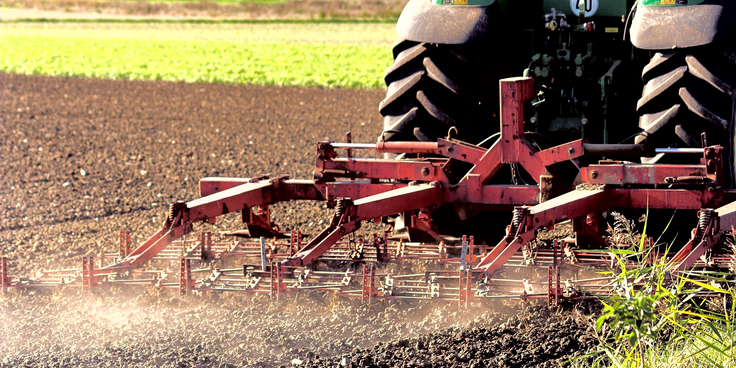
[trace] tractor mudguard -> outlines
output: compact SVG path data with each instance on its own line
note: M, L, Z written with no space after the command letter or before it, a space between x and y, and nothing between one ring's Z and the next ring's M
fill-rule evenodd
M492 16L501 12L498 2L494 0L410 0L405 7L401 14L397 24L397 32L400 37L412 41L442 44L464 44L481 38L486 34L491 23Z
M689 0L690 5L680 4L674 4L676 1L662 0L643 0L638 3L632 23L630 34L633 45L641 49L657 50L692 47L709 44L721 38L731 30L736 22L736 3L732 0Z

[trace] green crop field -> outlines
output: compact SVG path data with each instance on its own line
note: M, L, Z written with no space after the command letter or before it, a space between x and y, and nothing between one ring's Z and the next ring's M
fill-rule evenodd
M391 63L390 46L396 37L393 24L352 22L338 23L317 22L293 23L261 22L239 23L185 23L181 22L137 23L71 22L22 22L0 24L0 70L11 73L68 76L82 76L112 79L131 79L252 84L369 88L383 88L382 74Z

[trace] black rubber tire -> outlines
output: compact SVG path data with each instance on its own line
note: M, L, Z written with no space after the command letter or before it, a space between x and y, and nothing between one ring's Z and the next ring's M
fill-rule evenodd
M513 41L507 37L481 40L464 45L448 45L402 40L397 41L393 47L394 64L386 70L384 77L387 87L386 97L379 106L379 111L384 117L384 131L378 139L382 141L416 140L421 141L434 141L438 138L447 136L452 126L458 131L452 133L452 137L467 142L477 144L500 130L499 119L499 79L521 75L529 55L519 52L494 58L494 51L506 49ZM495 244L504 234L504 230L510 221L508 213L491 213L461 221L452 207L434 208L433 216L441 234L454 236L475 235L478 244L484 241ZM471 166L457 161L447 174L456 174L458 180ZM387 157L395 156L387 153Z
M723 164L728 187L733 188L736 183L734 164L734 125L736 85L736 54L732 45L728 43L720 42L695 48L660 52L655 54L644 68L642 74L644 85L642 96L637 103L637 110L640 114L639 127L645 132L636 138L636 144L646 139L655 147L701 147L701 133L706 133L707 145L720 145L724 147ZM677 155L676 157L659 156L654 158L642 158L643 162L660 162L697 163L700 157L696 155Z
M520 74L523 68L516 64L516 71L501 64L504 60L491 63L490 47L484 42L461 45L440 45L399 39L393 46L394 64L387 69L384 76L387 87L386 98L380 103L379 110L384 117L384 130L378 140L406 140L433 141L448 134L449 129L454 126L458 131L451 136L472 143L478 143L498 130L498 79Z

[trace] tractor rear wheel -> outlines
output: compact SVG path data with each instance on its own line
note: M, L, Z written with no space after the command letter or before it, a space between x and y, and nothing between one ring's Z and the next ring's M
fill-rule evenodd
M705 133L708 145L720 145L724 147L723 162L725 178L728 186L733 188L736 183L734 176L734 128L736 85L736 50L730 43L720 42L715 44L680 50L657 52L643 70L642 75L644 84L643 93L637 104L637 110L640 115L639 127L643 129L642 135L636 138L637 144L647 138L648 142L657 147L701 147L701 134ZM695 164L701 156L694 155L671 157L660 156L647 159L643 157L643 162L673 162L684 163L690 160Z
M499 130L498 120L498 79L514 75L510 68L501 66L498 60L491 62L491 48L484 41L460 45L447 45L405 40L399 40L393 46L394 64L387 69L384 76L387 87L386 98L380 103L379 110L384 117L384 130L378 140L383 141L404 140L433 141L448 134L451 127L455 127L457 131L452 137L474 143L478 143Z
M512 42L502 38L486 39L466 44L451 45L403 40L396 41L393 48L394 63L386 71L384 77L387 87L386 98L380 103L379 110L384 117L384 129L378 141L434 141L438 138L447 136L453 126L452 137L470 143L477 144L500 130L499 119L499 79L515 76L522 73L524 63L516 61L528 56L521 53L494 58L493 51L505 49L500 45ZM511 219L508 213L493 213L462 220L458 216L455 208L450 206L433 209L432 218L439 227L440 234L457 236L474 234L478 243L486 242L495 244L504 234L504 229ZM447 173L459 179L472 166L456 161ZM387 153L387 157L395 156Z

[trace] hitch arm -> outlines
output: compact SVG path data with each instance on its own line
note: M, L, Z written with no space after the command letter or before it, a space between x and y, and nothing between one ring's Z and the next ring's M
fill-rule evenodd
M532 207L516 207L514 211L514 220L507 230L507 237L500 242L487 256L483 258L474 269L483 271L490 275L497 270L504 264L525 244L533 240L538 230L543 227L552 228L554 224L565 220L584 216L590 213L602 212L610 207L611 203L610 191L602 189L588 190L572 191L548 201Z
M103 274L112 272L122 268L136 268L150 260L173 241L190 232L193 224L197 222L208 221L221 215L242 210L254 206L271 204L278 201L278 191L273 181L268 180L251 183L246 183L189 202L172 204L171 211L162 228L134 250L120 262L95 270L95 274Z
M361 221L373 219L422 208L434 206L442 203L442 187L434 183L408 186L363 198L351 203L349 200L342 200L342 208L338 208L338 213L333 219L331 225L314 238L303 248L291 258L283 262L281 266L303 266L309 264L320 256L344 236L359 229Z
M714 210L705 208L700 210L698 226L692 230L691 240L679 251L675 255L670 261L668 267L671 272L683 271L691 268L704 253L723 240L725 233L734 231L736 227L736 202L733 202Z

